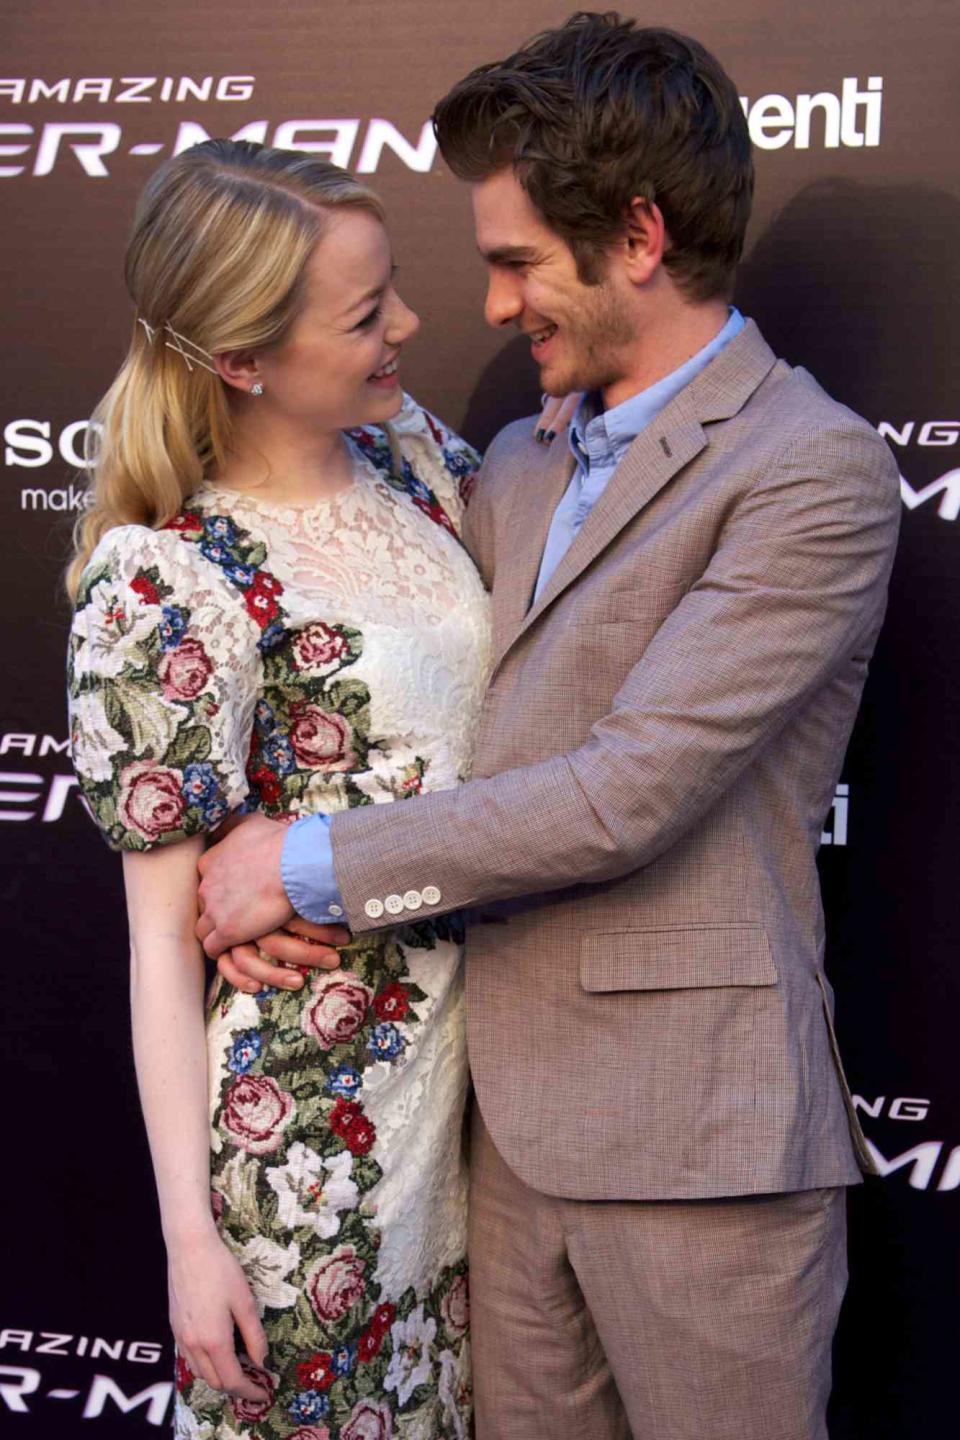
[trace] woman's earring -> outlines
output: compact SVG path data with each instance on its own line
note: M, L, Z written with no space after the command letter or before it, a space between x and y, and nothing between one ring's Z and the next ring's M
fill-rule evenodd
M262 396L264 392L264 388L261 382L257 381L251 386L250 393L253 397L258 398Z

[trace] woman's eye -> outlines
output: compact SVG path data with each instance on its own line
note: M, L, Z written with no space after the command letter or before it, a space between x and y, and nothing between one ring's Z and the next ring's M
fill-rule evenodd
M354 328L363 329L371 327L380 317L382 313L382 304L378 303L376 307L361 319Z

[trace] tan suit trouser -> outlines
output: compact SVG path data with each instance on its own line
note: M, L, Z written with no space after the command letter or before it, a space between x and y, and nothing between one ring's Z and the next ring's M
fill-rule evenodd
M470 1226L471 1308L478 1440L779 1440L825 1440L831 1343L846 1282L844 1190L836 1189L702 1201L573 1201L546 1196L527 1187L501 1159L474 1104L472 1120Z

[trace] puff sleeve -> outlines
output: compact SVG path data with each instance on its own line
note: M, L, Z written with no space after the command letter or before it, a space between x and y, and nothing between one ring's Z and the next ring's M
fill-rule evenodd
M145 850L212 829L245 799L248 789L245 767L260 676L257 628L219 571L175 532L125 525L104 535L82 576L71 626L68 656L69 715L73 761L83 795L108 845L115 850Z

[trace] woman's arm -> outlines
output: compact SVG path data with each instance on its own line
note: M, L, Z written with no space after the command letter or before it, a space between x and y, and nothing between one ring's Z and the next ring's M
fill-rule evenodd
M203 1004L204 967L202 950L194 935L197 913L197 862L203 850L203 836L147 852L126 852L122 858L130 929L132 1026L138 1086L152 1155L168 1261L171 1324L179 1350L193 1372L215 1388L257 1401L263 1394L240 1369L234 1342L234 1323L238 1327L247 1353L257 1366L264 1364L266 1340L252 1295L240 1265L220 1239L214 1224L210 1201L208 1091Z

